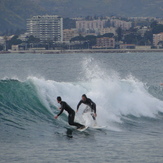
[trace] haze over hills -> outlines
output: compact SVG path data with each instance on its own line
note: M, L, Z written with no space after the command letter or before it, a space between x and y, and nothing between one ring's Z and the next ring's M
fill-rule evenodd
M142 16L147 17L162 17L163 9L163 0L99 0L81 0L83 1L75 0L21 0L0 0L0 31L4 31L7 29L15 29L20 28L18 29L26 28L26 19L32 17L30 16L48 14L60 15L64 17L71 17L86 16L91 15L104 16L119 15L129 17L133 16L140 17Z

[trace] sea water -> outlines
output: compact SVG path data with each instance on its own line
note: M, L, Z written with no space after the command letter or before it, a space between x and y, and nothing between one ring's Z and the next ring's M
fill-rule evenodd
M159 85L163 82L163 53L107 53L86 54L1 54L0 57L0 152L0 163L60 163L65 163L69 162L78 163L103 163L107 162L114 163L163 163L163 86ZM67 124L67 114L63 113L58 119L54 119L54 116L59 113L56 97L61 96L75 111L82 94L85 94L95 102L97 107L97 125L106 127L101 129L96 129L91 126L84 132L80 132ZM76 115L75 120L84 124L82 113L86 106L81 105L79 111ZM86 120L91 122L91 116L88 115Z

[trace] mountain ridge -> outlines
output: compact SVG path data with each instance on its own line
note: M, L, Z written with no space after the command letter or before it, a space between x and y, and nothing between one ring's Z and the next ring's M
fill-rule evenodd
M31 17L35 15L41 15L48 14L59 15L63 17L71 17L88 16L88 15L92 16L96 15L100 16L104 16L119 15L127 17L131 16L134 17L162 17L163 9L163 1L161 0L122 0L100 0L102 1L96 0L82 0L82 2L78 0L22 0L1 0L0 3L0 31L3 31L7 29L17 29L17 28L21 29L25 29L26 27L26 19Z

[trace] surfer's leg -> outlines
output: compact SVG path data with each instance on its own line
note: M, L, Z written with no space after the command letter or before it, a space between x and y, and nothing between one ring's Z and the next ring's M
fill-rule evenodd
M94 121L96 120L96 119L93 112L92 111L91 115Z
M93 114L96 113L96 104L93 104L91 110L92 111L91 115L94 121L95 119L96 121L95 115ZM94 112L94 113L93 113L93 112Z
M69 114L68 120L69 124L77 127L78 128L85 126L78 123L74 122L75 114L76 113L71 113L73 114Z
M95 113L96 115L96 105L95 103L92 107L92 111L91 115L94 121L94 126L98 125L97 124L96 119Z

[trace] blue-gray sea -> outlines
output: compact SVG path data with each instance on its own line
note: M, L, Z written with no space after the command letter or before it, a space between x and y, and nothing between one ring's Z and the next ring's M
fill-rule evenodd
M82 54L0 54L0 163L103 163L163 163L163 83L163 53L104 53L86 54ZM82 113L86 105L81 105L79 111L76 115L75 121L82 123L87 123L88 129L82 132L68 125L67 120L67 114L63 113L57 120L53 118L59 112L56 97L61 96L75 111L82 94L85 94L95 102L97 107L97 125L102 128L94 128L93 123L89 114L84 117Z

